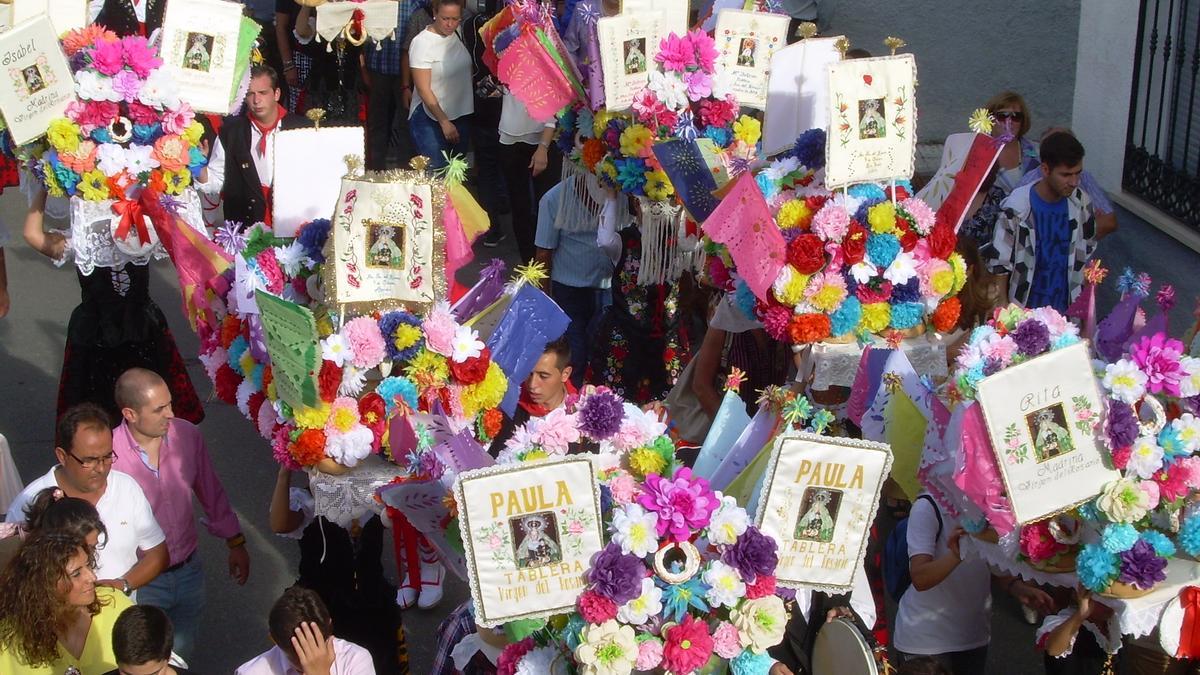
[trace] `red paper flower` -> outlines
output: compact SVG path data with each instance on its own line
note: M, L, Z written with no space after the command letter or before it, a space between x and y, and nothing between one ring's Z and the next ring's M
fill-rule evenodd
M338 367L333 361L323 360L321 366L318 376L318 385L319 395L322 401L331 402L336 398L338 389L342 380L342 368Z
M802 344L817 342L830 336L831 324L828 315L813 313L795 315L789 325L789 336L793 343Z
M794 266L798 271L804 274L813 274L819 271L825 265L825 256L824 245L819 236L811 233L806 233L798 236L788 245L787 252L788 262Z
M852 220L846 235L842 243L842 250L844 258L844 264L848 266L862 262L864 258L868 233L866 229L856 221Z
M671 627L664 631L665 642L662 666L673 675L688 675L705 665L711 657L713 648L713 640L704 621L688 614L680 624Z
M1132 454L1132 446L1126 446L1112 450L1112 456L1114 468L1124 471Z
M214 383L217 397L224 402L232 405L236 405L236 395L237 389L243 378L239 375L227 364L222 364L217 371Z
M358 405L362 424L372 431L374 438L372 445L372 451L378 453L381 448L382 439L387 427L386 405L382 397L373 391L359 399Z
M582 618L590 624L598 625L617 616L617 605L610 599L592 590L588 590L579 596L576 604Z
M933 325L936 331L944 333L951 332L957 324L961 313L961 303L958 297L951 297L941 302L936 309L932 317Z
M892 283L888 281L884 281L875 287L865 284L859 285L856 291L856 294L861 303L866 304L889 302L891 298L893 289Z
M746 583L746 599L756 599L769 596L774 594L776 589L776 579L774 575L759 574L752 583Z
M489 438L494 438L500 433L503 423L503 414L499 409L493 408L484 412L482 418L482 427L485 435Z
M220 343L223 348L227 349L241 332L241 320L232 314L227 314L224 319L221 326Z
M929 236L930 252L934 257L945 260L954 252L957 240L957 238L952 227L944 219L938 219Z
M266 399L265 394L261 391L257 391L252 394L248 400L248 408L250 413L249 417L253 420L257 420L260 409Z
M485 346L478 357L468 358L461 362L450 360L449 367L451 374L460 384L469 385L480 382L485 378L490 362L490 350Z

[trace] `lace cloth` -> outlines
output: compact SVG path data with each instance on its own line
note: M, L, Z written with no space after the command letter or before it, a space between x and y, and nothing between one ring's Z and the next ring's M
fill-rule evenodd
M804 376L812 375L811 387L815 390L824 390L834 386L852 387L864 347L856 342L842 344L815 343L804 354L799 372ZM917 374L937 379L947 377L949 373L946 361L946 342L938 334L926 334L902 340L900 346ZM888 348L886 339L872 335L872 347L884 349Z
M1117 615L1113 614L1104 626L1103 631L1090 620L1084 621L1083 628L1089 631L1094 637L1101 648L1108 654L1115 654L1121 649L1122 641ZM1035 633L1035 642L1039 647L1043 647L1043 640L1055 629L1070 619L1076 613L1077 607L1068 607L1054 615L1048 615ZM1072 653L1075 643L1075 636L1073 636L1067 651L1055 658L1065 658Z
M1018 576L1026 580L1039 584L1073 588L1077 585L1078 579L1074 572L1056 574L1038 570L1028 564L1016 560L1015 555L1007 554L1003 546L968 536L960 539L960 550L970 551L987 562L991 568L1006 574ZM1015 531L1011 537L1015 546ZM1007 544L1008 536L1000 541Z
M119 219L112 211L112 201L95 202L72 198L70 202L70 231L64 233L70 240L70 246L76 265L83 275L91 275L97 267L120 267L128 263L147 266L151 261L167 258L168 254L157 238L152 226L148 226L152 245L133 252L115 241L112 232ZM192 227L207 237L201 204L194 190L189 189L177 198L181 204L180 215Z
M310 472L310 489L314 502L314 513L342 527L349 527L352 521L363 518L369 514L383 515L384 506L374 498L377 490L405 472L402 468L386 461L372 454L344 474L334 475L316 471Z

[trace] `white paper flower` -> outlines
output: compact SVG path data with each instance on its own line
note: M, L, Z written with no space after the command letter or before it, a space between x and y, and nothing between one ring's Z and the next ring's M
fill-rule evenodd
M298 275L302 268L308 266L312 261L306 256L304 247L297 241L293 241L292 243L286 246L276 247L275 254L278 263L285 273L289 276L294 276Z
M864 260L864 261L854 264L851 268L851 273L858 284L865 284L875 277L878 272L878 268L873 264Z
M1181 358L1180 365L1183 375L1179 381L1180 397L1185 398L1200 395L1200 358L1186 356Z
M574 651L581 675L613 675L631 673L639 652L633 627L621 624L614 620L610 620L598 625L586 625L580 633L580 644Z
M703 580L709 588L705 596L711 605L715 606L734 607L746 593L746 587L736 569L718 560L713 560L703 575Z
M355 366L351 363L347 363L344 368L341 382L337 391L338 396L358 397L362 392L365 387L366 381L366 369L361 369Z
M636 626L646 623L650 617L658 615L662 610L662 591L654 582L651 577L642 578L641 594L636 598L626 603L618 608L617 619L623 623Z
M647 511L637 504L631 504L615 511L610 528L612 535L612 540L620 545L624 553L644 557L655 552L658 548L657 523L657 513Z
M152 72L147 78L139 91L138 96L139 101L146 105L153 107L176 108L180 106L180 101L176 84L173 78L164 67Z
M335 333L326 338L321 341L322 353L322 358L334 363L339 367L344 367L352 356L352 351L349 343L347 339L341 335Z
M883 274L884 278L896 285L904 284L916 275L916 264L914 258L910 253L902 251L895 258Z
M152 156L154 150L153 146L141 145L131 145L126 150L126 166L127 170L131 175L136 176L144 172L148 172L160 166L159 161Z
M732 77L726 70L720 70L713 75L712 82L712 97L718 99L724 99L733 93L732 88Z
M75 74L76 86L76 93L82 99L97 101L106 101L117 102L124 98L114 90L111 78L91 70L81 70Z
M374 436L370 429L361 425L357 425L346 433L328 434L325 450L327 455L332 459L346 467L352 468L361 460L368 456L371 452Z
M459 363L471 358L475 358L480 356L485 345L478 337L478 333L472 328L465 326L458 326L455 332L453 342L452 361Z
M111 177L118 175L127 168L127 164L125 150L122 146L110 143L98 145L97 154L97 163L99 168L106 176Z
M687 93L687 85L678 74L659 71L650 72L648 87L668 109L679 110L689 105L689 101Z
M735 498L728 496L723 496L718 510L712 514L708 528L708 539L710 543L718 545L733 545L739 536L745 532L749 524L748 514L743 508L739 506Z
M1133 523L1144 518L1151 505L1150 498L1147 493L1138 487L1138 481L1126 478L1121 478L1106 484L1101 494L1097 499L1097 506L1108 519L1116 523Z
M764 171L768 179L774 181L780 180L785 176L799 169L799 160L794 157L789 156L775 161Z
M555 660L559 655L558 651L551 647L537 647L521 658L514 671L514 675L546 675L555 671L553 667Z
M1154 474L1162 468L1162 461L1164 453L1163 449L1157 442L1155 438L1143 436L1137 439L1133 444L1127 468L1133 471L1144 480L1150 480Z
M1115 363L1109 364L1105 367L1105 374L1102 381L1105 388L1109 390L1113 397L1125 403L1132 405L1138 402L1144 395L1147 376L1135 363L1127 359L1122 359Z
M1187 452L1191 454L1200 452L1200 420L1190 413L1185 413L1171 423L1171 426L1178 432L1179 438Z

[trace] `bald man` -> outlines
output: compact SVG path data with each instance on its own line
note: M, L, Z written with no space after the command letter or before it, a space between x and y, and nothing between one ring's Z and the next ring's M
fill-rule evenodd
M171 395L166 383L156 372L134 367L118 377L114 393L124 421L113 431L113 448L116 454L114 468L131 475L142 488L166 537L170 560L167 570L138 592L138 603L159 607L168 613L175 628L175 652L190 661L205 597L204 576L197 550L198 539L193 510L193 494L199 502L206 516L204 523L211 534L225 539L229 550L229 575L240 585L245 584L249 573L249 557L238 519L214 470L203 436L195 425L173 416Z

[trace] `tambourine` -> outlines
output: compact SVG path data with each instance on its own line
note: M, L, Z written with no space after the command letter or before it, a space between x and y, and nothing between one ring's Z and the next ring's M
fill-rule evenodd
M855 624L846 618L838 618L824 624L817 634L812 656L813 675L878 675L879 671L873 650Z

